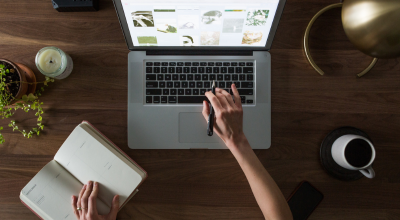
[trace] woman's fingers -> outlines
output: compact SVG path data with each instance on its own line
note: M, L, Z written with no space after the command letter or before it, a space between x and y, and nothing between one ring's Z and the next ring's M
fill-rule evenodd
M97 214L97 207L96 203L99 187L99 186L98 182L93 182L93 189L88 199L88 209L89 213L93 214Z
M112 206L109 214L108 214L111 220L112 219L116 219L118 211L119 211L119 195L115 195L112 202Z
M207 122L208 122L208 118L210 113L210 109L209 104L207 101L203 101L203 109L202 113L206 121ZM214 130L218 135L221 134L221 131L216 122L216 118L215 117L213 118L214 122Z
M219 113L221 111L222 107L220 102L218 98L213 94L211 93L213 92L206 92L205 94L208 99L211 103L215 112L217 113L217 112Z
M210 109L209 105L207 101L203 101L203 107L202 114L204 117L206 121L208 121L208 117L210 113Z
M85 183L81 190L79 194L78 199L76 203L77 208L81 208L81 203L82 197L85 191L87 186L86 185ZM78 212L82 212L80 211L82 210L78 211Z
M235 105L240 109L242 108L241 99L238 91L235 84L232 84L231 87L232 91L235 101Z
M88 211L88 199L90 195L91 191L92 193L92 188L93 186L92 181L88 181L86 189L83 195L82 194L81 203L82 212L85 213Z
M80 214L78 210L77 209L77 200L76 202L77 198L74 196L71 197L72 203L72 207L75 215L77 219L80 219Z
M223 89L219 89L218 87L218 91L224 95L228 103L231 108L235 108L236 106L233 100L231 95L225 90Z
M219 101L223 109L227 109L229 108L229 104L227 100L226 99L225 94L224 96L218 88L217 87L215 94Z

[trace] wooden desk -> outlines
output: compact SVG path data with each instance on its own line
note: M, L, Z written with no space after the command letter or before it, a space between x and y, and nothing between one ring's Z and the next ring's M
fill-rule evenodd
M26 64L39 75L34 63L35 55L40 48L51 45L61 48L74 59L74 71L67 79L56 82L48 88L41 99L45 104L44 122L46 126L42 136L31 139L22 138L21 134L11 132L7 125L9 120L1 120L6 143L0 146L0 219L38 219L35 215L22 205L18 197L21 189L51 159L75 126L83 120L88 120L119 146L148 172L149 177L141 187L139 192L119 214L120 219L263 219L262 214L253 196L246 179L229 150L130 150L127 145L127 49L113 5L111 0L101 1L100 12L60 13L53 9L50 0L28 1L3 0L1 4L0 23L0 57ZM397 219L400 214L400 59L379 60L371 72L359 79L354 75L369 64L372 59L358 51L347 41L340 23L340 9L328 12L316 21L310 35L310 46L315 60L327 74L320 77L307 62L302 49L302 38L307 24L313 15L326 5L338 2L331 0L288 0L272 48L272 147L268 150L256 150L257 155L287 197L301 180L308 180L324 193L325 199L309 219ZM355 126L367 132L375 143L377 155L374 167L377 177L371 180L365 178L352 182L344 182L331 178L322 168L319 162L319 146L325 135L339 126ZM23 125L34 125L36 120L19 113L16 117Z

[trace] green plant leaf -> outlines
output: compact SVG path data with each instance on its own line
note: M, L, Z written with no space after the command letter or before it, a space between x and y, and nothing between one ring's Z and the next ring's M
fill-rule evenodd
M37 96L33 95L35 94L30 93L27 98L28 98L28 101L33 101L37 99Z
M23 101L26 102L28 101L28 96L27 95L23 95L22 98Z
M15 130L21 133L24 137L28 138L32 138L35 134L39 136L40 130L44 130L44 125L41 123L43 119L41 115L44 113L42 106L44 102L39 102L38 96L41 95L41 91L45 91L44 87L39 88L36 93L30 93L22 96L21 99L16 99L17 103L14 105L10 106L10 100L14 100L14 97L7 88L11 84L6 83L6 73L13 72L13 69L9 70L5 70L0 68L0 116L2 119L7 118L13 116L16 110L21 109L27 112L30 110L35 110L35 115L37 118L37 125L39 126L27 131L25 130L19 130L16 124L15 120L11 120L8 126L12 128L14 132ZM54 78L46 77L46 81L39 83L43 83L46 87L50 82L54 82ZM0 144L5 142L4 136L0 133ZM0 127L0 130L3 130L3 127Z

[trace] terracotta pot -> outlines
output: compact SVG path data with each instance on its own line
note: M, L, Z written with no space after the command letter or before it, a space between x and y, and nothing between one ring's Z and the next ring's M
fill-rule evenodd
M26 66L22 64L16 63L14 63L8 60L0 58L0 62L4 62L9 64L15 69L17 74L19 75L20 81L32 83L36 82L36 78L32 70ZM30 93L34 93L36 89L36 84L30 85L26 83L22 83L20 82L20 86L17 94L14 99L17 99L21 99L23 95L29 94ZM11 104L15 104L15 100L12 100Z

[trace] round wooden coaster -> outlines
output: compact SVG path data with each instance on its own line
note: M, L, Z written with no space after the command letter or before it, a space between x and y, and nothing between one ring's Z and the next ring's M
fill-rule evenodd
M324 169L332 176L338 179L348 181L357 180L364 176L361 172L357 171L349 170L342 167L335 162L332 156L331 151L332 146L335 140L340 137L347 134L353 134L362 136L370 140L368 135L364 132L356 128L352 127L342 127L333 131L326 136L321 145L320 150L320 155L321 163Z

